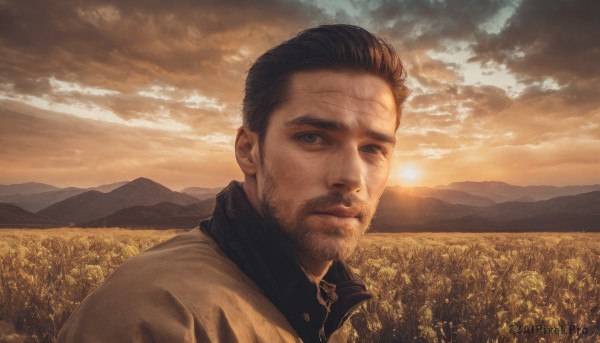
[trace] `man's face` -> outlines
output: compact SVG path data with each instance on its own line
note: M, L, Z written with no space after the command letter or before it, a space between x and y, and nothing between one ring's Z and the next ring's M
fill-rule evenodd
M353 253L359 237L367 230L388 178L392 153L395 144L396 110L391 89L382 79L368 74L350 74L328 71L297 72L292 75L287 100L271 115L264 141L262 161L257 171L257 191L263 215L278 222L286 232L300 252L318 260L346 259Z

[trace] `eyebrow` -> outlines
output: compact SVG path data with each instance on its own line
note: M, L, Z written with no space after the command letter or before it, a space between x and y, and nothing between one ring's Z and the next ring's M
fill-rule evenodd
M342 123L337 121L320 118L313 115L303 115L285 123L286 127L304 126L306 125L325 130L332 131L346 132L350 131L349 127ZM375 140L388 143L395 144L396 140L394 136L383 133L373 130L367 130L366 133L367 136Z

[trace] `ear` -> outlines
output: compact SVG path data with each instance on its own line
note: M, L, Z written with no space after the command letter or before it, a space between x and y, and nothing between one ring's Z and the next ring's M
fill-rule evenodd
M246 176L253 176L257 174L259 159L258 133L252 132L247 126L243 126L238 129L235 144L235 152L236 160L242 171Z

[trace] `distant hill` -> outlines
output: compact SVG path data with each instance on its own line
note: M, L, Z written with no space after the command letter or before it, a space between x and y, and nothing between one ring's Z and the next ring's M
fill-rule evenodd
M216 194L220 192L223 188L223 187L212 188L194 187L189 187L181 190L181 192L193 196L199 200L205 200L210 198L214 198Z
M71 187L69 188L62 189L45 192L30 194L16 194L0 196L0 202L9 203L15 205L32 212L36 212L58 202L73 196L86 192L85 189Z
M509 228L513 231L596 231L600 231L600 214L566 213L552 213L546 214L500 223L502 228Z
M460 182L434 188L424 187L388 187L384 192L371 225L371 232L453 231L477 232L484 231L574 231L591 230L600 231L600 185L555 187L551 186L530 186L524 187L491 181L487 182ZM121 182L85 189L72 187L60 189L50 185L35 183L0 186L0 190L24 193L0 195L0 227L41 227L71 225L158 228L174 227L187 228L197 225L199 221L210 216L215 205L215 196L222 188L189 187L177 192L146 178L138 178L130 182ZM551 199L535 200L547 197Z
M58 190L59 188L47 184L32 182L27 183L6 185L0 185L0 196L15 194L30 194Z
M96 190L105 193L109 192L126 184L130 182L131 181L119 181L121 182L117 182L103 185L95 187L88 188L88 190Z
M118 211L105 217L88 222L79 225L83 227L117 227L140 228L192 228L198 225L200 221L209 217L212 215L212 208L210 202L214 207L214 201L208 200L206 205L196 203L191 205L183 206L168 202L163 202L150 206L133 206Z
M88 191L71 197L51 205L43 210L36 212L39 214L45 215L65 224L76 224L98 218L111 213L120 209L125 205L123 200L98 191Z
M470 194L462 191L447 189L437 189L426 187L408 187L392 186L394 187L387 187L395 192L400 192L410 196L431 197L438 199L451 204L457 204L483 207L495 204L495 202L487 198Z
M371 231L376 232L390 232L407 230L424 227L428 223L433 221L458 218L476 213L481 208L474 206L456 204L451 204L435 198L409 195L401 189L389 188L384 191L371 226Z
M600 214L564 213L547 213L549 214L538 215L530 217L506 221L500 220L495 221L476 216L470 216L454 219L431 222L418 228L420 230L409 230L412 231L426 231L449 232L455 231L468 232L523 232L546 231L600 231Z
M448 217L429 218L422 216L420 221L416 221L411 224L406 225L402 223L397 226L387 225L376 230L389 232L426 231L460 231L467 232L512 231L518 232L529 231L600 231L600 191L596 191L572 196L566 196L538 202L510 202L498 204L485 208L477 208L469 214L458 217Z
M600 190L600 185L567 186L561 187L539 185L541 186L518 186L512 185L502 182L493 181L475 182L468 181L466 182L455 182L445 186L438 186L434 189L447 189L465 192L473 195L490 199L497 203L511 201L536 201L545 200L561 196L575 195Z
M216 202L216 198L214 197L189 205L185 206L189 208L190 208L199 213L212 215Z
M84 223L107 216L119 210L138 205L145 206L149 206L164 202L169 202L180 205L188 205L199 201L192 196L172 191L166 187L146 178L138 178L122 186L115 189L108 193L104 193L97 191L88 191L56 203L38 212L38 214L42 214L59 221L69 223Z
M557 213L590 214L596 214L600 215L600 191L596 191L572 196L563 196L547 200L534 202L508 202L497 204L481 210L474 214L487 219L507 221Z
M91 190L95 190L106 193L111 191L127 183L126 181L89 188L81 188L71 187L35 193L31 193L13 194L0 196L0 202L12 204L32 212L37 212L53 204L71 197L85 192Z
M17 206L8 204L0 203L0 228L5 227L45 227L58 226L57 222L45 216L29 212Z

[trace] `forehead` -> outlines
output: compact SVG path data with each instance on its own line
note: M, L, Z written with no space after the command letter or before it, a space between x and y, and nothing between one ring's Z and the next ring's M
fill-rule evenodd
M351 73L332 71L311 71L291 74L289 86L283 106L286 110L274 112L283 112L286 117L300 116L309 113L341 121L346 121L348 125L353 121L371 126L385 127L391 125L394 131L397 118L395 102L390 86L382 79L376 76L365 73Z
M336 98L336 100L351 101L368 106L378 106L378 112L395 112L395 105L393 95L389 86L384 80L376 76L370 74L359 72L352 73L332 71L319 71L299 72L292 74L290 78L289 97L292 99L304 98L308 97L316 99L321 98Z

